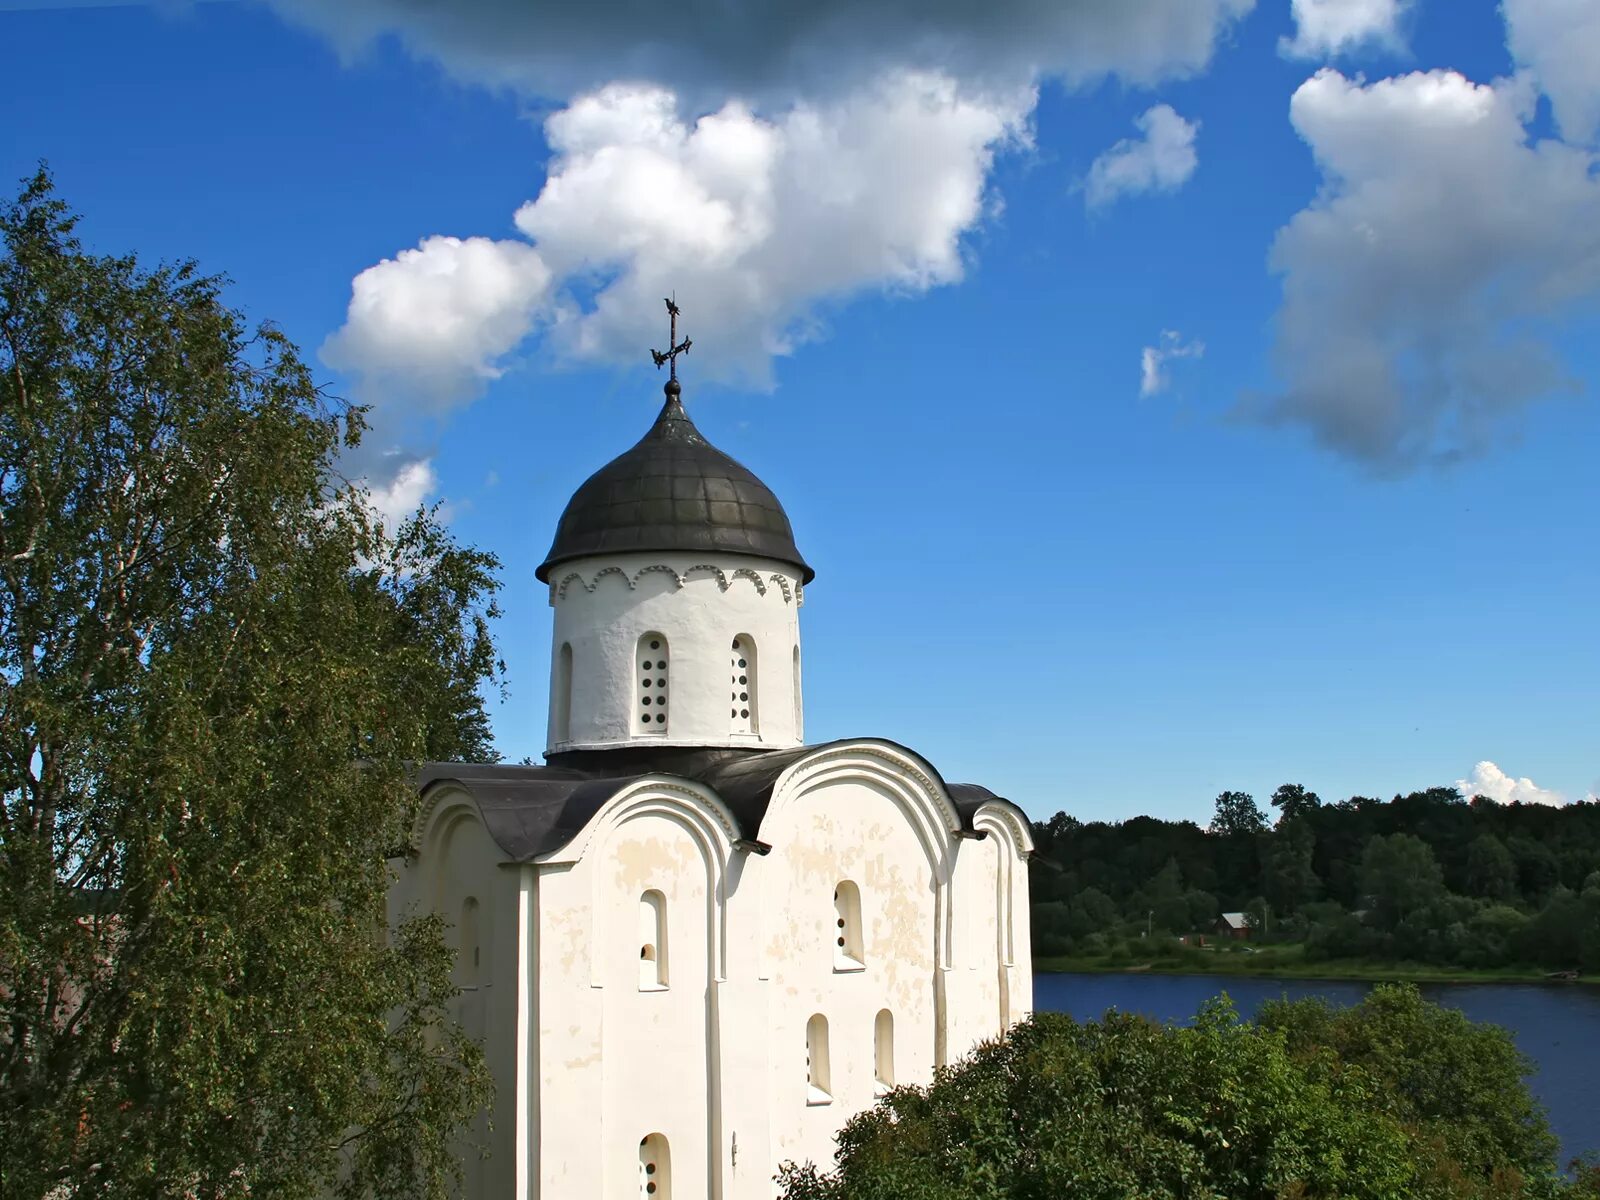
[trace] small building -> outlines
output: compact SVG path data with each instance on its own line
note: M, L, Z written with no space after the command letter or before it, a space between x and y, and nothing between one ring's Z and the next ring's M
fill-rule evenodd
M1253 926L1244 912L1223 912L1219 917L1214 928L1217 935L1237 940L1249 940L1253 934Z

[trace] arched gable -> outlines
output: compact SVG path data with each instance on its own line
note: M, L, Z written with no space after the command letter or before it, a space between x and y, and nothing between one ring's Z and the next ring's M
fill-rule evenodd
M810 793L840 783L863 783L889 798L905 819L925 857L935 895L938 965L948 965L951 958L951 926L949 892L956 838L961 826L959 814L933 768L918 756L894 744L871 738L830 744L796 760L777 778L761 821L760 838L770 841L768 832L780 827L787 812Z
M413 820L407 850L415 856L428 857L437 854L445 844L454 825L463 820L473 820L487 829L480 807L468 789L454 779L442 779L424 790Z
M997 895L986 898L980 897L964 898L961 902L977 912L983 911L986 901L995 905L995 917L998 927L1000 964L1004 965L1015 961L1014 911L1015 903L1015 874L1023 853L1017 843L1018 832L1014 818L997 804L987 804L978 810L973 819L974 830L987 834L987 839L999 849L996 859L997 877Z
M778 777L762 818L760 837L764 835L777 814L799 797L819 787L847 779L875 784L892 795L909 819L935 872L948 869L949 845L960 827L958 812L931 765L906 749L874 738L832 743L796 760Z
M980 806L973 815L973 825L975 829L988 829L992 836L1002 836L1007 842L1014 857L1022 857L1032 853L1034 846L1030 827L1023 813L1015 805L1001 801L991 801Z
M705 874L707 958L712 978L719 979L726 976L727 938L725 894L729 860L739 834L731 814L710 789L683 779L661 776L639 779L609 798L566 845L536 861L542 866L575 868L586 862L595 865L590 883L591 911L598 924L604 911L603 890L609 881L603 866L605 853L620 830L637 821L665 820L687 834L698 851ZM592 985L600 986L598 958L592 964ZM595 928L594 944L605 945L606 930Z
M971 816L974 829L986 835L986 842L997 847L995 893L991 898L996 926L996 977L998 985L998 1024L1003 1031L1031 1009L1031 932L1027 859L1034 846L1023 812L1008 802L997 800L981 804ZM957 902L980 911L984 906L982 897L962 897Z

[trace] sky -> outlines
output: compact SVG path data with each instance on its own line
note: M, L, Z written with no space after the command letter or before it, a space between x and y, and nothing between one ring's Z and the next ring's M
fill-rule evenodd
M1208 818L1217 792L1300 782L1330 800L1453 785L1505 801L1574 803L1600 792L1600 0L789 0L737 9L718 0L531 5L515 0L290 0L102 5L0 0L0 188L47 162L90 247L227 274L231 304L289 334L333 393L370 406L371 435L344 465L391 514L437 502L456 536L501 558L505 691L491 700L497 746L511 762L543 753L551 615L535 570L573 489L648 428L662 397L647 349L666 343L661 297L675 293L693 349L681 366L685 403L704 434L775 489L817 574L802 612L808 741L879 735L919 749L951 780L982 782L1037 816Z

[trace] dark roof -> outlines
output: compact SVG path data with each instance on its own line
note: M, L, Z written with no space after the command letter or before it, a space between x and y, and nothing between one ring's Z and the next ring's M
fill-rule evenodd
M976 784L947 784L946 788L962 819L964 826L970 828L977 810L985 804L992 802L1011 803L987 788Z
M806 584L815 574L798 552L788 517L774 494L749 470L710 444L694 425L681 405L676 380L667 383L667 399L653 426L637 444L592 475L573 495L560 519L552 547L535 575L547 583L552 569L560 563L589 555L634 551L699 551L747 554L769 558L798 567Z
M696 748L632 748L616 751L571 752L552 757L561 761L551 767L431 763L418 770L417 787L423 795L436 784L455 781L476 800L491 837L512 860L526 862L567 844L614 794L642 778L672 776L703 784L715 792L734 817L743 838L756 839L777 780L793 763L844 741L776 750L707 750ZM955 804L962 828L970 831L976 810L989 801L1008 802L976 784L943 785ZM905 747L888 741L889 745L921 759ZM936 781L944 782L930 766Z

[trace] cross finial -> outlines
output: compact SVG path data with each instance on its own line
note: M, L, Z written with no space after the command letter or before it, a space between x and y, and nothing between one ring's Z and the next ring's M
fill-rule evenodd
M676 320L681 311L672 297L664 300L668 312L670 324L669 341L669 349L663 352L652 349L650 353L657 368L665 364L670 364L670 382L676 383L676 357L681 353L687 353L693 343L687 337L679 344L676 338Z

